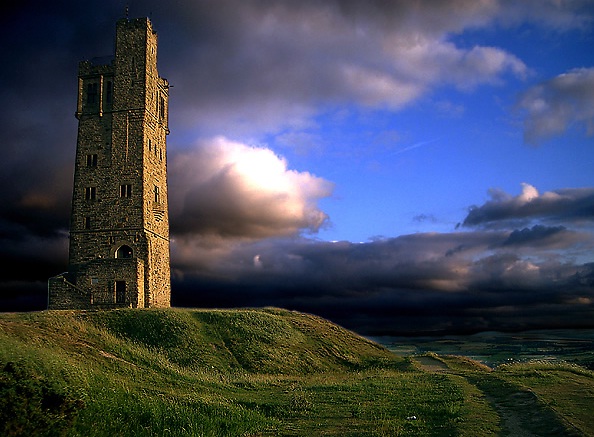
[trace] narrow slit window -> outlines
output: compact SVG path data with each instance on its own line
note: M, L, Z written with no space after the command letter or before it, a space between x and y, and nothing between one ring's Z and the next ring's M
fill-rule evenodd
M162 121L164 119L165 115L165 100L161 95L159 98L159 117Z
M159 187L155 185L154 188L154 199L155 203L160 203L160 194Z
M91 218L88 216L84 218L84 228L88 230L91 229Z
M124 184L120 185L120 197L125 198L130 198L132 195L132 185L130 184Z
M86 155L86 163L87 167L97 167L98 159L98 155L96 154L90 154Z
M97 192L97 191L96 187L92 186L94 187L86 187L85 190L85 199L88 200L96 200Z

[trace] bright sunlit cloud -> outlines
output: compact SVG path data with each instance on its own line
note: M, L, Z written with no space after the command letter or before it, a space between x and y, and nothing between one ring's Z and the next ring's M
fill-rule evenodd
M171 185L171 213L173 217L174 231L183 234L211 234L240 238L259 238L294 235L302 231L315 232L328 221L328 216L318 208L317 201L332 194L333 185L329 182L309 173L289 169L286 160L264 147L255 147L229 140L223 137L218 137L211 140L198 142L192 150L175 154L170 163Z

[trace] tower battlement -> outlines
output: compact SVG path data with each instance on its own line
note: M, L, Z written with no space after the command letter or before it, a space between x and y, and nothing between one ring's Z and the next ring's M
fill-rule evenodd
M78 130L70 228L69 271L49 279L48 308L53 309L79 309L130 307L170 307L170 267L167 180L167 152L169 84L157 74L157 36L148 18L126 19L117 21L114 57L79 62L77 105L75 115L78 120Z

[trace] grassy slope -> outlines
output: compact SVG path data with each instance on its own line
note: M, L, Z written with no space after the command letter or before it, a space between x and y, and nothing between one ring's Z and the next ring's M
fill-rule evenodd
M434 356L430 357L443 364L447 374L462 378L467 385L480 392L480 399L489 401L491 414L480 413L485 418L496 412L496 420L491 422L499 425L494 429L502 435L573 436L585 436L594 435L594 419L591 414L591 410L594 405L594 372L576 365L566 364L555 364L538 362L520 363L499 366L494 370L467 358L456 356ZM479 402L473 402L470 410L478 411L482 408Z
M594 384L591 372L560 373L559 368L540 377L528 368L495 372L460 361L444 361L444 371L427 371L416 367L414 361L399 358L381 347L318 317L276 309L250 310L166 310L124 310L100 312L65 311L0 315L0 435L189 435L330 435L351 436L410 435L499 435L507 429L496 396L505 397L501 387L516 393L525 383L534 388L541 409L551 415L567 417L566 410L576 407L578 419L571 421L588 434L594 427L586 414L587 406L574 406L572 389L593 390ZM571 382L553 407L555 387Z

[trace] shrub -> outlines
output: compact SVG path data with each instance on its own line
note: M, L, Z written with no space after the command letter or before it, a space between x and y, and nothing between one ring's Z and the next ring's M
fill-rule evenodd
M46 379L33 375L31 371L14 362L9 362L4 365L0 378L0 434L5 436L28 435L26 436L47 435L57 436L65 435L73 426L78 414L79 409L83 407L82 401L75 399L69 395L65 389Z

